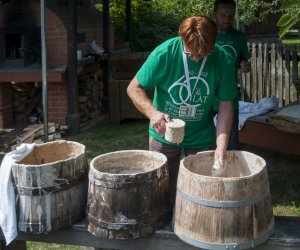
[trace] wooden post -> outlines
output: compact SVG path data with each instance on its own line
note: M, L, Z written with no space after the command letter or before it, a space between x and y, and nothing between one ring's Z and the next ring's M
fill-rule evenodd
M241 99L243 101L245 101L245 83L246 77L245 79L245 74L241 72L240 71L238 76L239 76L240 87Z
M298 50L296 46L295 46L292 51L292 68L293 72L292 73L292 83L293 83L291 87L291 95L292 101L296 101L297 99L298 75Z
M257 72L258 90L258 100L260 100L263 96L264 98L263 87L263 64L262 49L262 45L260 42L258 45L257 66Z
M245 101L251 101L251 85L250 87L251 81L251 74L253 73L249 72L251 73L247 73L246 76L246 82L245 80L246 84L245 89L246 90L247 100ZM248 43L248 49L250 52L250 43ZM251 67L252 65L252 58L251 60Z
M284 66L285 84L285 101L284 105L286 105L290 103L290 51L288 47L286 48L285 49L285 61Z
M278 70L277 69L278 75L278 84L277 82L278 88L278 92L279 106L281 107L283 104L283 64L282 51L282 47L278 47L277 50L277 56L278 62L277 66Z
M273 42L271 45L271 93L269 94L273 95L276 95L276 60L275 45Z
M115 80L111 79L110 81L109 88L109 92L111 97L113 96L114 98L109 98L110 114L110 120L111 124L120 124L121 116L120 97L120 85L118 80Z
M110 76L109 69L109 58L106 59L102 61L103 73L103 94L101 106L104 113L109 112L110 108L109 105L108 98L111 97L109 93L109 80ZM109 26L110 21L109 10L109 0L104 0L102 1L103 5L103 46L105 50L105 52L109 54L110 52L110 38L109 40L110 34L110 30Z
M263 53L264 55L263 72L263 78L264 90L264 94L265 96L269 96L270 92L269 87L269 58L268 45L265 43L263 47L264 47Z
M77 1L69 1L69 14L68 37L68 90L69 94L68 103L68 108L67 121L69 128L69 134L73 135L79 133L80 123L80 117L78 111L78 90L77 67Z
M256 59L257 55L256 50L256 44L254 43L252 43L252 64L251 71L252 75L251 88L251 100L252 102L256 102L257 100L257 63Z

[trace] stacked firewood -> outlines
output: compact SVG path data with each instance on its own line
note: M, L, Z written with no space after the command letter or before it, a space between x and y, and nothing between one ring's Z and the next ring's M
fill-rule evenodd
M96 74L90 74L80 77L78 81L79 85L79 106L80 122L80 126L85 126L88 122L90 120L96 117L101 111L101 99L103 94L102 87L103 85L102 80L99 80L99 74L95 73Z
M14 121L18 123L21 122L28 121L29 119L30 114L35 114L37 120L39 117L41 113L41 89L36 87L35 87L34 83L14 83L13 85L12 83L13 91L13 109Z
M10 141L10 143L9 147L13 150L18 146L23 143L34 143L39 144L44 142L46 138L45 139L44 133L46 132L43 124L30 124L22 129L19 133L15 135L14 139ZM48 132L48 137L47 141L52 141L61 139L66 133L67 130L67 126L61 126L57 124L52 123L48 123L48 127L47 134Z

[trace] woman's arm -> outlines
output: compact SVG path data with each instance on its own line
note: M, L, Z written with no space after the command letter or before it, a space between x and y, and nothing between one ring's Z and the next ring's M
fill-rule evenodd
M168 115L157 110L155 106L152 103L151 99L147 96L146 91L140 84L135 76L127 88L127 93L129 97L130 98L137 109L148 118L149 118L151 126L155 129L156 132L163 136L165 132L165 123L169 120L169 116Z

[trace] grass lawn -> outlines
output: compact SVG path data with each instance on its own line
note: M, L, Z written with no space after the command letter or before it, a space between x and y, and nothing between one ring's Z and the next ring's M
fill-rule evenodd
M300 160L300 156L295 156L283 154L276 152L247 145L242 145L242 149L256 154L262 157L266 160L270 185L274 215L289 216L300 216ZM148 149L148 122L144 120L133 121L129 120L117 125L100 125L76 136L65 137L64 139L69 140L76 141L86 145L86 151L88 162L98 155L114 151L130 149ZM75 250L82 249L79 247L54 244L47 244L28 242L28 250L55 250L60 249Z

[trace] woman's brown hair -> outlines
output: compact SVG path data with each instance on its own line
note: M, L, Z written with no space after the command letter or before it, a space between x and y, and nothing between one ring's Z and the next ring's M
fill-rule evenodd
M212 20L205 16L192 16L183 20L179 28L178 34L179 34L188 53L189 57L193 60L197 61L201 58L203 58L209 54L212 50L216 40L217 33L217 29L216 25Z

